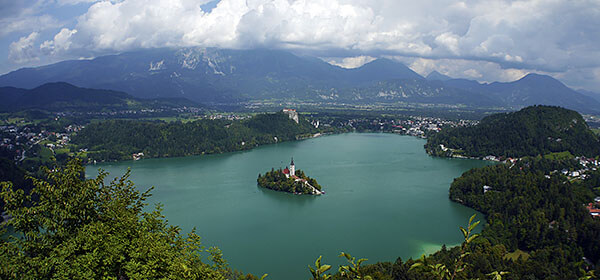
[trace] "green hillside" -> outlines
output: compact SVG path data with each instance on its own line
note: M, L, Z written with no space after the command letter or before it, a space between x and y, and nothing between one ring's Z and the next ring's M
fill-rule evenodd
M72 140L80 148L89 149L88 156L94 160L118 160L131 159L133 153L144 153L144 157L171 157L226 152L249 149L258 145L294 140L301 136L315 132L313 127L306 121L301 118L299 124L296 123L283 113L260 114L246 120L237 121L221 120L200 120L185 123L177 122L164 122L117 120L93 123L78 133Z
M590 130L581 115L574 111L554 106L532 106L513 113L497 114L486 117L477 126L444 129L438 134L429 138L425 147L428 153L441 156L460 155L472 157L481 157L489 155L508 157L521 157L567 151L574 155L596 156L600 154L600 143L597 136Z

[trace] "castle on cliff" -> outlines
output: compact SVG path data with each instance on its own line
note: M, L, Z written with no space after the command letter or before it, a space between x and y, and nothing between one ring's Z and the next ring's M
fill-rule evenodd
M285 108L281 111L286 114L287 114L289 118L293 120L297 123L299 123L299 120L298 113L295 109L291 109Z

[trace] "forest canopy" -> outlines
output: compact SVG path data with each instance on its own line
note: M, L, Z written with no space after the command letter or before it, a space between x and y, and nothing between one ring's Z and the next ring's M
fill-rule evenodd
M469 127L460 127L444 129L439 133L429 138L425 146L428 153L436 155L461 155L471 157L483 157L489 155L504 157L515 157L532 156L567 151L574 155L594 157L600 155L600 143L597 136L591 131L580 114L574 111L554 106L531 106L517 112L496 114L483 118L479 124Z
M82 149L88 149L88 159L93 160L122 160L131 159L133 153L143 153L145 157L173 157L226 152L249 149L259 145L292 140L316 132L315 128L308 122L301 118L298 124L285 114L280 112L272 114L259 114L245 120L212 120L204 119L191 122L166 122L122 120L112 120L94 123L90 124L74 136L72 142Z

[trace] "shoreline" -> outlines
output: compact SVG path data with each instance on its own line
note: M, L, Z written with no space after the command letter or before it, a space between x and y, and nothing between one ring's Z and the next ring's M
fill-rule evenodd
M307 140L327 136L338 135L342 134L351 133L358 133L387 134L391 134L395 135L413 137L419 139L428 139L422 137L405 134L401 134L392 132L368 131L363 132L353 131L349 131L345 132L336 132L320 133L316 133L308 137L298 137L294 140L283 141L279 141L274 143L267 143L254 146L247 149L241 149L237 150L214 153L207 153L203 152L199 154L186 155L180 156L171 156L149 157L142 157L136 160L132 159L128 159L108 161L86 162L85 165L107 164L112 163L129 162L133 162L141 160L151 159L172 158L181 158L197 156L210 155L216 155L239 152L245 151L249 151L259 147L276 144L290 142ZM425 151L428 155L427 151Z
M182 158L198 156L209 155L216 155L239 152L249 151L259 147L276 144L290 142L306 140L326 136L342 134L347 132L343 132L341 133L316 133L310 136L306 137L302 137L298 136L295 140L282 141L278 141L274 143L257 144L256 146L245 149L240 149L236 150L213 153L209 153L203 152L198 154L194 154L178 156L170 156L148 157L142 157L135 159L127 159L108 161L102 161L86 162L85 164L86 166L100 164L118 163L125 162L133 162L141 160L150 159L175 158Z

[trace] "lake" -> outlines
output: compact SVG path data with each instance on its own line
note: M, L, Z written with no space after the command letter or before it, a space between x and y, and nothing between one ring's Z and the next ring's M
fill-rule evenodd
M436 251L443 244L453 245L461 242L460 226L464 226L475 211L448 200L448 190L452 180L471 168L490 164L480 160L436 158L427 155L423 148L425 140L413 137L388 134L348 133L258 147L250 151L179 158L150 159L87 166L87 177L96 177L98 167L110 172L109 178L120 176L131 166L131 179L141 191L155 185L149 204L163 203L165 215L170 224L182 227L186 232L195 227L205 246L218 246L232 268L260 276L268 272L268 279L308 280L310 274L306 265L314 266L314 261L322 254L324 263L333 264L332 272L345 260L337 257L342 250L360 258L367 258L369 263L380 261L395 261L398 256L404 260ZM288 165L293 156L296 167L317 180L327 194L321 196L302 196L262 189L256 185L257 174ZM483 215L478 214L478 219L483 220Z

